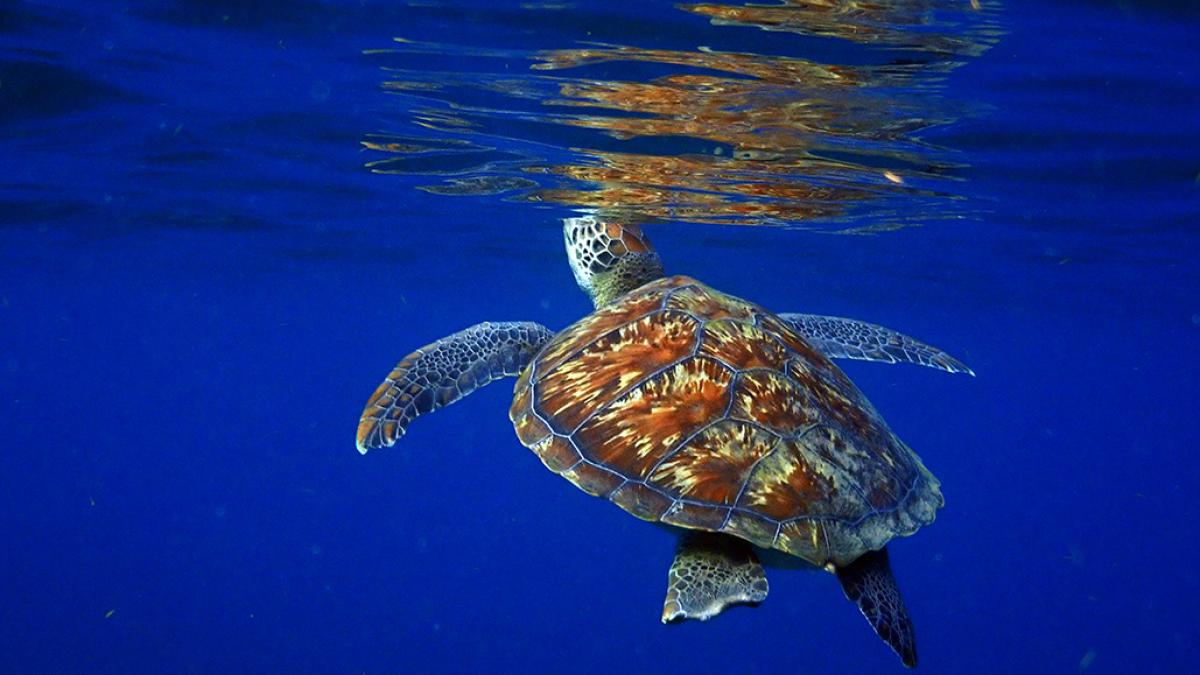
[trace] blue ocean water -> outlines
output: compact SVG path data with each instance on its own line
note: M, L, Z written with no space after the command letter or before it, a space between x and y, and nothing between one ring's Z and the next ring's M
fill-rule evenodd
M888 547L917 630L922 672L1192 672L1200 655L1196 555L1200 376L1200 11L1171 2L902 0L755 5L628 2L146 1L122 3L16 1L0 6L0 406L2 418L0 672L896 672L902 668L824 573L770 569L771 597L757 609L737 608L710 622L662 627L658 618L675 539L550 474L514 437L506 413L512 389L501 382L416 423L398 446L359 457L352 436L367 395L409 350L481 320L535 320L561 329L591 310L562 254L561 218L587 211L643 222L668 267L775 310L847 315L887 325L939 345L975 368L974 378L904 365L846 362L841 365L942 482L947 504L934 524Z

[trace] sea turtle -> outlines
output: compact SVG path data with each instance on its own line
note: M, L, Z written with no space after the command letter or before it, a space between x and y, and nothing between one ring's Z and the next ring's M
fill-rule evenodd
M394 444L416 417L449 404L503 376L519 376L509 414L519 438L551 469L591 495L604 497L639 518L672 526L682 534L669 575L662 621L712 618L729 605L764 601L769 587L756 551L778 551L834 573L878 634L911 667L917 662L913 628L889 566L886 543L931 522L943 501L938 482L830 358L916 363L952 372L972 373L965 365L939 350L889 329L855 320L802 314L777 314L683 276L664 276L659 257L639 226L587 216L564 220L565 243L576 282L593 300L595 311L559 333L532 322L480 323L406 355L369 399L356 432L359 452Z

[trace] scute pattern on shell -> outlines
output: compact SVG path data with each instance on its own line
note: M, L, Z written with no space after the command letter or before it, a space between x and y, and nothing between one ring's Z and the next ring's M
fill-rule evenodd
M510 415L520 439L550 468L592 495L605 497L639 518L695 529L732 533L764 548L776 548L818 565L846 563L932 521L943 502L938 481L890 430L863 395L838 368L768 310L716 291L688 277L674 276L647 284L574 324L554 338L519 378Z

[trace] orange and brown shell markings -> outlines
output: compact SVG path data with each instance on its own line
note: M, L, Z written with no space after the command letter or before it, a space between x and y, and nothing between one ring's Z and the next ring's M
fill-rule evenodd
M768 313L765 313L759 317L759 326L797 355L802 362L818 364L823 368L832 365L828 359L781 320Z
M608 305L594 312L588 317L566 329L547 345L537 359L537 369L539 373L549 373L568 360L582 347L618 328L652 313L661 310L663 299L659 293L647 292L643 289L622 297L621 302Z
M651 522L658 521L667 510L674 504L675 500L663 492L644 483L634 482L628 482L609 495L610 499L624 510L637 517Z
M761 462L745 484L745 489L739 500L738 505L754 510L775 520L785 520L799 513L810 513L824 515L824 507L833 501L836 487L831 477L810 459L793 439L781 441L780 447Z
M551 435L530 446L538 456L546 467L552 471L561 474L575 467L581 462L582 458L569 439L558 435Z
M709 321L718 321L724 319L751 320L754 314L753 306L746 302L699 286L684 286L671 293L666 303L667 308L690 312Z
M936 479L891 431L849 379L800 335L764 308L714 291L687 277L668 277L648 284L612 302L555 337L519 379L510 415L519 436L549 467L589 493L607 498L637 517L697 529L731 533L762 547L773 547L817 564L845 563L931 521L942 502Z
M530 370L526 369L519 378L516 386L513 403L510 409L510 418L514 425L515 430L521 442L527 446L532 447L550 435L551 431L544 421L535 414L532 409L532 389L529 385L528 380Z
M742 374L733 393L733 405L729 414L734 418L753 422L783 436L787 436L802 432L821 418L821 411L810 402L807 392L778 371L768 370L760 370Z
M538 390L543 392L539 400L539 409L558 431L569 434L575 431L592 412L667 367L691 355L696 345L699 322L685 313L665 312L651 315L623 325L585 346L572 357L538 379Z
M709 321L705 326L703 338L699 353L715 358L732 367L741 370L765 368L770 369L778 368L778 364L786 362L789 356L785 347L773 339L763 330L748 322L721 319Z
M779 441L777 435L736 420L727 419L706 428L688 443L685 452L677 452L663 459L650 477L652 482L682 497L713 504L732 506L737 502L741 488L745 484L756 464L771 452Z
M729 401L729 386L734 374L718 363L709 359L693 358L654 376L621 398L611 402L582 425L575 436L577 443L588 459L616 468L634 480L644 480L654 465L708 424L723 417Z

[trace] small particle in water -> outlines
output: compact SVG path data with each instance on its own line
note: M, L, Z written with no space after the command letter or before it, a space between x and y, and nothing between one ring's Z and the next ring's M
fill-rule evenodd
M1082 672L1086 671L1094 662L1097 656L1097 651L1094 649L1089 649L1082 657L1078 665L1078 670Z
M904 182L903 178L897 174L889 170L883 173L884 178L894 183L899 184L903 184Z
M319 544L314 544L310 546L310 553L315 556L322 554L322 548Z
M1193 313L1190 318L1191 322L1195 325L1200 326L1200 313Z
M218 506L213 509L213 514L215 518L221 519L226 517L227 513L227 509L223 506Z
M109 609L105 614L103 618L108 619L115 615L115 609Z

